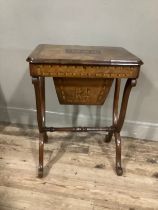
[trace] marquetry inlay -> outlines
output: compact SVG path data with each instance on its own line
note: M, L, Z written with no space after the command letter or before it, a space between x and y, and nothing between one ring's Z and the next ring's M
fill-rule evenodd
M96 50L82 49L65 49L66 54L67 53L74 54L95 54L93 55L97 54L95 55L100 54L101 54L101 51L100 50Z
M135 66L101 66L75 65L63 65L45 64L30 64L30 72L32 76L38 76L57 77L62 77L85 78L137 78L139 74L139 67Z
M113 79L104 79L92 78L94 79L88 78L81 78L83 79L77 78L54 78L54 81L57 94L60 103L63 104L82 104L80 105L86 104L86 105L90 104L97 105L103 104L108 94L113 81Z

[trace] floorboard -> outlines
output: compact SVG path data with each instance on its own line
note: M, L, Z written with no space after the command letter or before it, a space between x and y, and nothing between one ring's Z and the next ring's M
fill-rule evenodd
M45 171L43 179L37 179L38 155L38 131L34 128L23 127L10 125L1 125L0 126L0 210L20 210L24 209L35 210L103 210L158 210L158 141L143 140L127 138L122 138L122 160L124 171L122 178L115 175L115 147L114 140L110 143L104 143L105 133L68 133L64 132L62 133L55 132L49 135L49 143L45 145Z

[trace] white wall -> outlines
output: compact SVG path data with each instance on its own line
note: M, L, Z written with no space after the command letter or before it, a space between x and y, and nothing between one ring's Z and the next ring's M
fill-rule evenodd
M158 140L158 72L157 68L158 52L158 26L158 17L157 12L158 4L158 0L118 0L82 0L78 1L72 0L33 0L35 1L27 0L0 0L0 99L0 120L20 123L35 124L35 112L31 111L35 108L34 92L29 75L28 63L25 60L29 53L33 50L35 46L41 43L67 44L90 45L121 46L127 49L142 59L144 63L137 86L132 90L126 117L126 125L124 128L125 135L143 138L148 138ZM52 84L52 80L47 79L47 110L52 112L48 114L48 123L68 125L72 123L77 125L77 118L80 123L85 124L99 123L104 124L107 118L111 118L111 106L113 93L111 91L107 101L103 107L78 107L78 109L72 106L63 106L59 105ZM79 112L78 118L74 113Z

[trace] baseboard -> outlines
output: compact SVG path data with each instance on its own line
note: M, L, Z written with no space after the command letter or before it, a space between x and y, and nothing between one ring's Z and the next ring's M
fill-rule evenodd
M97 118L93 116L93 123L92 121L92 117L87 115L80 114L76 116L70 114L58 112L53 112L47 111L46 114L47 121L47 125L60 126L83 126L90 125L88 126L103 125L110 125L111 123L111 119L107 118L104 116L101 117L101 119L97 119ZM136 138L158 141L158 124L156 123L132 121L125 120L124 126L121 133L122 136L126 136ZM17 124L37 125L36 118L36 110L30 109L19 108L11 107L3 108L5 107L0 107L0 121L3 122L7 122Z

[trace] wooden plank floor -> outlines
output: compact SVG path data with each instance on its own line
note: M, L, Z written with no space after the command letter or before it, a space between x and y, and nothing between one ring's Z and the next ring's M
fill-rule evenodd
M25 127L18 127L6 125L0 125L0 210L20 210L24 209L35 210L103 210L107 209L114 210L158 210L158 142L147 141L123 138L123 159L124 175L121 177L116 176L114 169L115 165L115 150L114 139L111 144L104 143L104 133L54 133L49 136L49 142L45 147L45 176L42 180L37 178L38 157L38 135L37 130Z

